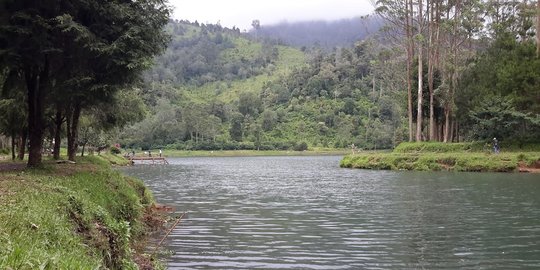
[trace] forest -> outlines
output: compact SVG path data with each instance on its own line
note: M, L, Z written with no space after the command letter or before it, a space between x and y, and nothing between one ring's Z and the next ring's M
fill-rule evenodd
M380 1L376 14L387 23L380 31L349 46L345 43L330 50L319 46L304 47L299 50L285 45L283 40L265 34L256 20L250 35L243 35L236 29L229 30L218 25L203 25L185 21L169 23L174 38L165 54L157 58L156 65L145 77L146 89L151 89L152 94L146 94L145 102L151 109L146 120L125 130L120 136L127 147L158 148L164 147L186 150L250 149L265 150L273 149L344 148L354 145L362 149L389 149L404 141L438 141L442 142L489 141L495 137L508 143L521 145L539 140L540 71L535 30L535 2L459 2L431 1L424 6L411 2Z
M100 150L117 143L126 149L145 150L159 148L185 150L303 150L315 148L337 148L390 149L404 141L438 141L443 142L488 141L495 137L502 141L522 144L540 141L540 43L536 34L539 22L538 3L530 1L443 1L390 1L380 0L372 20L385 25L354 43L344 40L338 44L314 44L308 46L269 33L302 31L310 33L308 27L321 28L318 24L307 24L297 30L287 24L267 27L254 20L252 32L245 33L216 24L171 20L165 7L151 9L142 4L125 9L119 4L108 7L74 6L61 10L48 9L45 5L33 10L24 9L26 1L8 1L1 13L0 43L1 113L0 132L11 141L12 156L22 158L29 140L30 165L40 164L41 156L49 151L58 159L61 146L66 146L71 160L77 153ZM153 22L142 19L146 11L155 14ZM50 20L39 20L36 12L46 14ZM132 16L124 16L111 10L125 10ZM163 1L146 0L155 7ZM108 27L121 21L122 27ZM349 28L344 22L340 27Z
M184 150L196 149L207 150L225 149L282 150L304 150L309 146L338 148L347 147L352 143L371 148L387 148L393 146L395 132L400 132L400 104L392 100L393 90L384 91L382 86L376 89L372 85L370 61L374 61L376 57L375 46L372 41L361 42L352 48L341 48L330 53L316 47L304 51L283 45L269 38L258 38L242 35L237 31L224 29L218 26L184 22L170 22L169 28L174 38L166 52L156 60L154 68L145 74L145 85L142 95L145 102L151 109L149 116L143 121L123 131L120 138L128 148L152 148L171 147Z
M100 1L46 1L8 0L0 2L0 84L1 88L0 111L0 131L11 139L11 153L14 160L17 147L18 158L22 160L28 147L28 167L42 166L42 156L51 151L55 159L59 159L61 146L67 147L68 158L73 161L80 145L84 147L85 133L89 132L95 134L142 118L142 111L134 110L138 103L136 86L143 71L151 65L153 57L161 53L166 46L169 38L163 28L168 21L170 11L163 0L146 0L134 2ZM67 144L62 144L62 138L67 138ZM102 143L94 142L97 147Z

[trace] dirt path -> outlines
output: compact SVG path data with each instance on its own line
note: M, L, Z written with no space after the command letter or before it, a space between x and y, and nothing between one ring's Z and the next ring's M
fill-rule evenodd
M23 170L26 168L26 164L24 163L20 163L4 162L0 162L0 172L13 171L18 171Z
M536 161L534 165L528 166L523 162L521 162L518 164L518 168L519 172L528 173L540 173L540 161Z

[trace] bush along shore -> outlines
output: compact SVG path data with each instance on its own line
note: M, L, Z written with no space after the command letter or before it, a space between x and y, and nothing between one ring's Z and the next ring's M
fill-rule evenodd
M373 152L365 153L361 152L345 156L340 163L340 167L366 169L391 170L439 171L460 171L483 172L540 172L540 152L535 145L527 145L521 149L517 146L508 146L509 150L505 151L503 146L503 151L497 154L491 152L489 145L485 145L481 143L453 143L449 144L439 143L402 143L391 152Z
M149 232L160 227L163 219L155 206L154 200L150 192L141 181L125 176L110 167L111 162L126 164L126 160L110 155L92 156L79 159L76 164L67 164L45 163L44 167L37 169L7 169L0 172L0 269L152 269L161 267L155 264L150 256L144 254L145 239Z

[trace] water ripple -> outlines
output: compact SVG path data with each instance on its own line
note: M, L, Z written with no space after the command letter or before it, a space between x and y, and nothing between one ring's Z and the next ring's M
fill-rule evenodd
M142 179L151 187L158 201L175 207L179 212L190 211L188 215L178 228L172 232L165 245L175 253L167 259L168 269L540 269L540 182L536 175L496 174L389 172L340 169L338 165L339 157L257 157L253 158L192 158L172 159L170 166L136 166L125 171Z

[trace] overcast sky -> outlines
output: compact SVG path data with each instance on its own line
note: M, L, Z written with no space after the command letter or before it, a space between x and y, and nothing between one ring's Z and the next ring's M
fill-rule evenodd
M234 26L238 27L242 30L250 30L253 19L259 19L262 25L274 24L285 20L290 22L321 19L330 20L355 17L368 14L372 12L373 8L370 4L369 0L266 0L262 1L252 0L169 0L169 4L174 7L173 19L186 19L192 22L196 20L200 23L210 23L214 24L219 21L222 26L231 28Z

